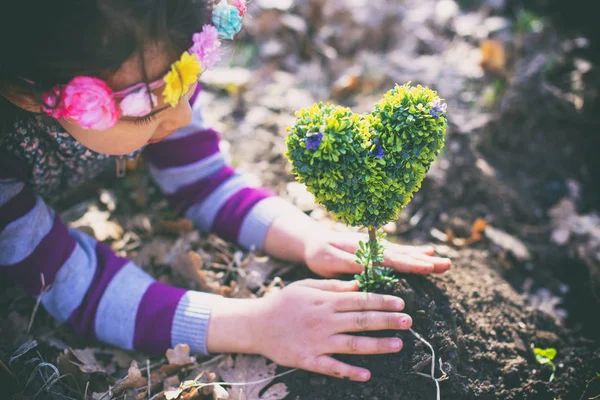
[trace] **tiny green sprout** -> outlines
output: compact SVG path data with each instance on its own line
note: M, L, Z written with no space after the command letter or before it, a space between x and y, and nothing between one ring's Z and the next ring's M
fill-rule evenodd
M353 113L349 108L320 103L296 112L296 121L286 129L289 133L286 139L286 156L292 164L292 172L298 181L306 185L308 191L315 195L315 199L338 219L348 225L366 227L369 233L369 240L360 243L356 261L365 268L359 279L362 289L366 291L380 289L395 282L392 271L379 267L383 260L383 235L379 232L380 227L394 220L419 189L432 163L442 150L447 127L446 106L434 91L421 85L415 86L406 84L389 90L373 108L371 113L360 115Z
M552 348L543 349L539 348L534 348L534 352L537 362L542 365L548 364L552 369L552 373L549 379L549 383L553 381L555 375L556 367L553 361L557 353L556 349Z

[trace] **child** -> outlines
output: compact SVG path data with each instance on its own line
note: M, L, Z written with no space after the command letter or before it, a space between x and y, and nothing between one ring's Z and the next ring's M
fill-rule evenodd
M268 191L247 186L242 176L229 167L219 149L217 133L204 127L196 99L199 72L218 61L219 39L231 39L240 27L245 8L243 0L213 6L198 0L145 0L59 1L24 0L11 3L10 11L0 13L0 122L0 270L35 297L41 295L41 303L57 320L69 323L75 331L120 347L159 353L179 343L189 344L195 353L234 352L261 354L279 364L359 381L369 380L370 371L340 362L329 355L337 353L368 354L398 352L402 346L400 339L347 335L351 332L387 329L408 329L412 322L408 315L400 313L405 303L397 297L358 293L357 283L334 280L305 280L291 284L277 294L259 299L233 299L171 287L156 281L129 260L115 256L107 246L78 231L68 229L48 204L66 195L73 188L115 164L120 171L123 161L143 151L151 172L173 208L195 222L200 229L212 231L247 248L254 246L277 258L304 262L312 271L329 279L341 273L360 273L361 267L354 262L359 234L327 231L300 211ZM442 272L449 268L450 260L433 257L431 249L388 244L385 263L399 271L419 273Z

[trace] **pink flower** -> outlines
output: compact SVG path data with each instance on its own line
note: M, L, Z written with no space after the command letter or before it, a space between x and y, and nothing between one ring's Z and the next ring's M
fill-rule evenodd
M247 1L245 0L228 0L228 3L234 6L238 9L240 17L241 16L243 16L247 11Z
M64 110L64 117L76 122L85 129L102 130L111 128L117 123L119 116L118 111L116 107L111 88L103 81L97 78L84 76L78 76L71 81L64 89L62 107Z
M147 87L143 87L139 90L131 93L124 97L120 104L122 115L132 117L141 117L147 115L151 112L153 104L157 104L157 97L151 93L149 98L148 94ZM150 102L150 97L152 98L152 104Z
M194 44L190 49L190 53L195 54L202 65L203 69L210 69L221 59L219 50L221 43L219 40L219 34L217 29L211 25L204 25L202 31L193 35Z
M61 95L61 91L59 87L56 86L52 88L50 93L47 92L43 93L43 102L40 108L44 112L48 115L56 119L60 119L64 117L65 111L61 103L60 99Z

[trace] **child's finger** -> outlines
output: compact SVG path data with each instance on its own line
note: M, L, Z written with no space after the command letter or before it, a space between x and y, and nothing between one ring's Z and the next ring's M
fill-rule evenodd
M374 311L368 311L364 312L347 312L335 314L335 327L338 332L356 332L382 330L408 330L412 325L412 319L409 315L402 313Z
M322 355L313 359L307 369L314 372L338 378L348 378L353 381L365 382L369 380L371 376L370 372L366 369L349 365L326 355Z
M404 309L405 303L401 298L395 296L361 292L357 292L353 293L341 293L335 296L334 303L333 302L335 311L340 312L365 311L373 310L374 311L400 311Z
M451 264L451 260L447 258L429 256L425 255L413 255L413 258L426 262L431 262L434 266L434 273L439 273L444 272L450 268Z
M359 290L358 281L355 280L351 281L346 281L331 279L305 279L300 281L295 282L294 285L300 286L304 286L313 288L325 291L336 292L353 292Z
M385 242L384 246L390 250L399 253L415 254L419 254L434 255L434 249L431 245L418 246L402 245L390 242Z
M343 274L351 274L349 273L358 274L364 271L364 267L356 262L356 255L343 250L339 249L335 247L330 247L331 254L335 260L335 265L332 265L333 269L338 273Z
M335 335L332 339L332 345L331 352L337 354L358 354L362 355L379 354L385 354L398 352L403 348L403 343L401 339L393 337L389 338L378 338L350 335Z
M398 254L387 251L384 254L384 265L390 267L399 272L421 274L428 274L435 271L435 264L431 262L418 259L413 256L405 254Z

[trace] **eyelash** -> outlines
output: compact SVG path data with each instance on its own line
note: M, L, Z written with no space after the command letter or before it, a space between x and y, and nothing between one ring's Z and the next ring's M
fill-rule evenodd
M139 125L146 125L152 123L157 118L156 115L152 114L141 119L133 120L134 124Z

